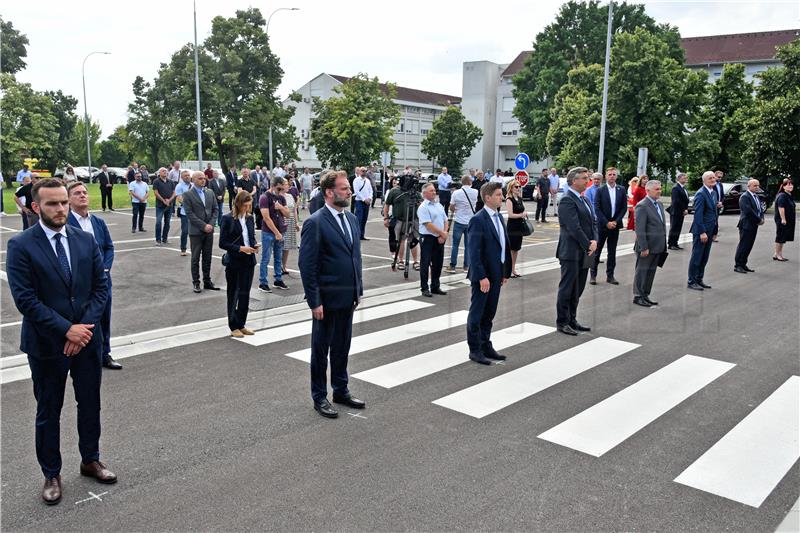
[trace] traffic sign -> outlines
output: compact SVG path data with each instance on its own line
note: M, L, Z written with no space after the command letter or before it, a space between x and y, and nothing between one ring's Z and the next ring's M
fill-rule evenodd
M516 167L520 170L526 170L530 163L530 159L528 155L524 153L518 153L515 159L515 163Z
M529 177L527 172L523 170L519 170L515 175L515 178L520 184L523 187L528 183Z

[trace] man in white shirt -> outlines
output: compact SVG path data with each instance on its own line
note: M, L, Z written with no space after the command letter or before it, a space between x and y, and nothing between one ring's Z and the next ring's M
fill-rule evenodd
M368 240L365 235L366 228L369 212L373 197L373 190L371 181L366 175L365 167L360 167L358 171L359 173L354 180L353 185L353 190L355 198L355 213L360 225L360 240Z
M174 161L173 165L168 174L168 179L176 183L180 182L181 172L180 165L180 161Z
M284 178L286 175L286 171L282 168L280 164L276 164L271 173L271 177L279 177Z
M451 190L453 181L451 176L449 175L447 167L443 167L440 174L437 179L439 202L442 206L446 214L449 210L451 199Z
M305 167L303 173L300 177L300 181L302 186L302 206L301 204L302 209L306 209L306 203L310 198L311 192L313 188L313 176L314 175L310 174L309 168Z
M558 190L560 186L560 178L558 174L557 169L554 167L550 169L549 182L550 180L550 196L551 202L553 206L553 216L558 216L557 209L557 196Z
M444 244L448 237L448 225L446 213L440 204L436 201L436 191L432 183L427 183L422 190L422 195L425 200L420 206L417 211L419 226L421 254L420 267L420 280L422 295L431 298L434 294L445 295L448 294L440 288L440 276L442 269L444 253ZM428 284L429 278L430 269L430 288Z
M467 229L469 222L476 212L476 209L479 191L471 187L471 179L469 175L466 175L461 178L461 188L453 193L450 207L450 211L454 213L453 237L453 241L448 273L452 274L456 273L456 269L459 247L462 235L464 238L464 248L463 269L464 273L468 271L469 263L467 233Z

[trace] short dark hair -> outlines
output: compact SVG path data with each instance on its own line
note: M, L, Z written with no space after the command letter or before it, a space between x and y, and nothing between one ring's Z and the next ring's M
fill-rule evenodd
M271 186L274 187L281 185L283 185L285 182L284 178L283 178L279 176L274 176L271 180Z
M43 188L64 188L64 185L61 180L54 178L45 178L40 180L32 186L32 201L38 203L39 201L39 190Z
M495 191L502 188L502 185L498 182L489 182L481 186L480 191L481 199L485 200L486 197L492 196Z
M335 187L335 183L337 178L342 177L347 178L347 173L344 171L336 171L332 170L323 174L321 178L319 187L320 191L324 198L327 190L333 190Z
M84 187L87 191L88 192L88 189L85 184L81 181L76 181L71 183L67 186L67 190L68 194L70 194L72 190L78 187Z

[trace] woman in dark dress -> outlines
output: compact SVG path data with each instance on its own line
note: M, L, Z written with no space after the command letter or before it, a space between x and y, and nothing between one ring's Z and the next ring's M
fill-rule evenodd
M518 181L514 180L508 183L506 202L506 210L508 214L508 219L507 228L510 244L512 263L512 271L511 278L517 278L521 276L515 270L518 253L522 246L523 231L524 219L528 217L521 196L521 187Z
M774 260L783 262L788 261L782 254L784 243L793 241L794 237L796 220L796 214L795 203L792 197L793 183L791 179L785 179L782 184L775 201L775 221L777 229L776 234Z

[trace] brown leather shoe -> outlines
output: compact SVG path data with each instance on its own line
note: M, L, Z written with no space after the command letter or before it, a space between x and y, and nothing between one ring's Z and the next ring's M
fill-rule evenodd
M232 330L230 336L236 338L240 338L244 337L244 335L242 331L238 329L234 330Z
M114 473L107 469L105 465L99 461L92 461L89 465L81 463L80 470L81 475L93 477L101 483L108 484L112 484L117 482L117 477Z
M241 328L240 331L245 335L254 335L255 333L255 332L247 328Z
M46 479L42 491L41 496L44 502L48 505L53 505L58 504L62 496L62 487L60 475L55 476L57 477Z

